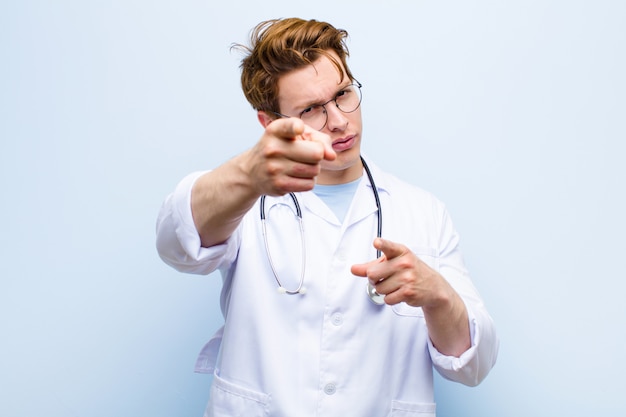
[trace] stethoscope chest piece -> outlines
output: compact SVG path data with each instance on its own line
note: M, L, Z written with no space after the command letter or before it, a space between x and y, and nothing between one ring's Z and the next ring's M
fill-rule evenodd
M385 304L384 300L385 296L378 293L375 288L372 284L368 282L367 287L367 294L370 299L374 304L381 305Z

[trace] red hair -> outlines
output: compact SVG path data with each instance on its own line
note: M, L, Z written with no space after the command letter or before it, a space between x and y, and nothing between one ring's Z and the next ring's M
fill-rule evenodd
M328 23L314 20L305 20L296 18L270 20L260 23L251 31L250 46L235 45L234 47L243 49L246 53L241 63L241 81L243 93L254 109L269 112L279 111L278 98L278 81L281 76L292 71L310 65L324 55L329 58L343 78L344 72L352 80L352 75L347 65L346 60L349 54L345 41L348 35L347 30L337 29ZM339 61L330 53L332 50L338 55Z

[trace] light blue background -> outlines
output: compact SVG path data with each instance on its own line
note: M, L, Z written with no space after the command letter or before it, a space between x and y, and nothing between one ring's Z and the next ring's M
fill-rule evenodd
M154 223L161 201L187 172L215 166L254 143L262 130L239 89L239 54L228 51L232 42L246 42L249 30L260 20L292 15L327 20L350 31L351 69L364 85L365 151L382 167L433 192L446 202L461 235L468 266L498 326L501 343L499 362L482 386L468 388L437 379L438 416L622 416L626 411L623 379L626 372L625 223L626 3L619 1L344 1L213 2L208 0L2 1L0 8L0 279L0 416L99 417L151 416L160 417L201 416L207 399L210 376L192 374L196 353L222 321L217 304L220 278L181 275L160 262L154 247Z

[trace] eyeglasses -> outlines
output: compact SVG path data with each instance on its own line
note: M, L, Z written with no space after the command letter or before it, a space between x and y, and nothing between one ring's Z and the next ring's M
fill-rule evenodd
M328 121L328 114L325 106L334 101L337 108L344 113L351 113L355 111L359 108L362 98L361 90L362 84L356 80L353 80L356 82L343 88L337 93L335 97L322 104L318 104L312 105L306 108L300 113L298 117L311 127L321 131L326 125ZM272 112L278 116L288 118L289 116L276 112Z

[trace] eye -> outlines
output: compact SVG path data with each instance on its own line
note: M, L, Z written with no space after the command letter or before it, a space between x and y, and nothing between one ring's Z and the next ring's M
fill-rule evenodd
M312 117L316 116L321 113L324 113L325 111L324 107L321 105L314 105L304 109L300 114L300 118Z
M338 103L343 103L348 100L351 100L352 96L353 90L351 87L347 87L347 88L338 92L335 98L335 102Z
M314 107L316 106L312 106L307 108L306 108L301 112L301 116L303 115L307 115L305 114L310 113L314 111Z

